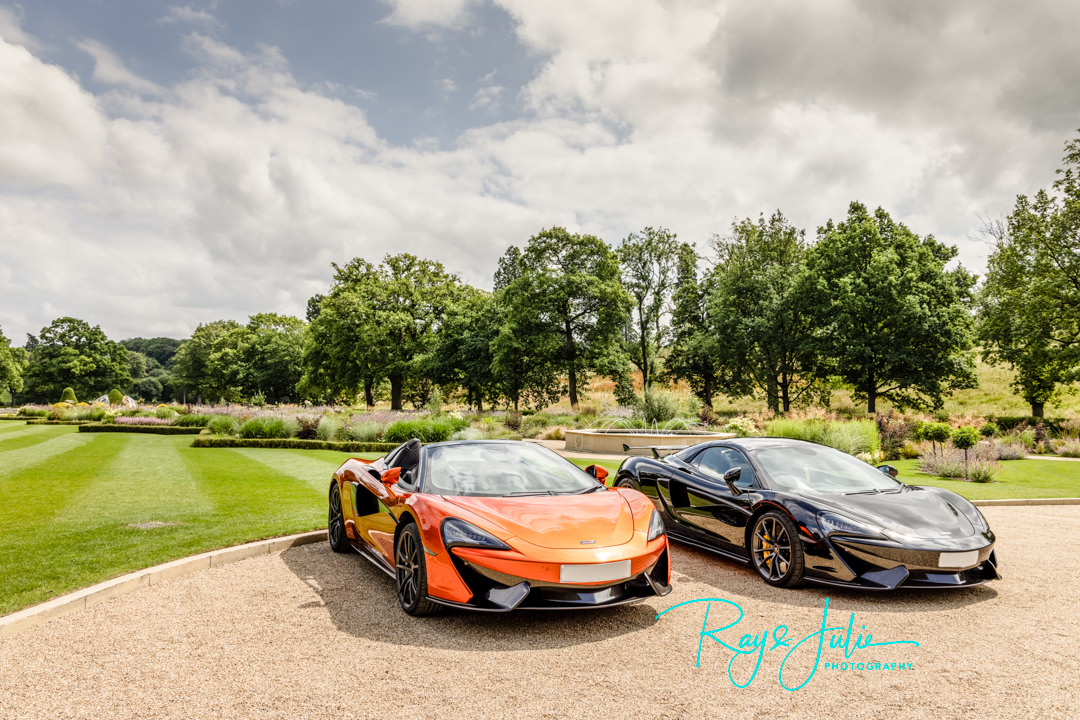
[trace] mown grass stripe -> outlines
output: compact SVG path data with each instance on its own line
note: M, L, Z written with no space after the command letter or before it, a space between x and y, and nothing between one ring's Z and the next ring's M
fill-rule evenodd
M31 429L40 441L21 448L9 448L0 452L0 488L4 488L7 479L36 466L48 463L53 457L75 450L87 444L89 440L85 437L80 437L75 428L61 426L49 427L33 426Z
M5 435L14 432L22 432L34 426L27 426L25 422L11 421L9 422L0 422L0 435Z

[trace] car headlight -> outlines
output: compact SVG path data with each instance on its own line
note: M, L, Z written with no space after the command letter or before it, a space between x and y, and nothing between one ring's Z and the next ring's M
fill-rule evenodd
M489 533L465 521L454 518L448 518L442 522L441 531L444 544L448 549L456 546L486 548L504 550L511 550L510 546L500 540Z
M826 535L838 534L867 537L880 538L886 538L879 529L834 513L819 513L818 518L819 526Z
M652 515L647 538L647 541L651 541L659 537L664 534L664 526L663 521L658 511L654 508Z

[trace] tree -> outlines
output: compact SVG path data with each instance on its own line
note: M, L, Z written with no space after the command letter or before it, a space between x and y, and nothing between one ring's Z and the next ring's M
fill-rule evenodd
M1060 298L1062 278L1057 271L1048 248L1060 210L1045 191L1040 190L1032 200L1021 195L1006 222L996 233L995 246L988 259L987 276L978 298L978 334L985 362L1010 365L1014 371L1013 387L1030 406L1032 416L1043 417L1045 404L1050 402L1069 375L1074 358L1069 336L1073 334Z
M762 216L755 222L749 219L734 223L730 238L714 238L713 245L717 258L710 299L709 328L722 344L730 372L739 377L738 386L753 387L764 393L770 410L788 412L793 404L827 398L827 363L815 346L819 332L817 321L795 281L801 268L805 251L804 232L794 228L778 210L767 220Z
M744 377L732 371L733 365L717 337L710 330L710 318L709 299L712 293L713 281L712 271L706 271L699 279L696 255L691 247L683 246L679 252L676 289L674 294L671 326L673 339L666 362L665 374L669 379L686 381L694 394L706 407L712 407L715 395L722 391L735 395L743 394L748 391Z
M493 368L494 355L492 347L500 331L501 317L492 294L465 285L460 295L447 312L436 334L435 342L426 365L426 373L439 385L453 384L465 388L468 405L482 412L485 399L492 403L498 394L498 379Z
M460 282L456 276L446 272L441 263L406 254L385 257L379 268L358 257L343 267L335 266L334 283L328 295L319 303L303 352L304 377L302 384L306 391L335 396L353 396L362 387L369 405L374 403L373 387L382 377L390 381L392 409L401 409L403 388L407 379L417 378L434 341L434 335L448 308L458 297Z
M174 359L174 376L177 383L183 390L186 395L190 393L200 404L205 400L220 400L231 394L228 383L210 365L212 353L221 350L220 341L227 335L241 326L234 320L220 320L199 325L190 339L179 348Z
M823 333L817 347L834 362L837 374L853 387L855 397L866 400L868 412L875 412L878 398L887 399L901 407L940 407L944 393L977 385L970 353L972 318L968 310L974 278L961 266L946 271L945 265L956 256L956 249L939 244L932 236L921 238L879 208L872 216L861 203L852 202L846 219L837 225L830 221L818 231L818 243L807 252L805 269L799 276L800 291Z
M29 399L41 402L55 402L66 387L71 387L78 397L96 398L113 387L127 387L130 383L126 349L118 343L109 340L99 326L91 326L83 320L62 316L40 331L24 375L24 392Z
M566 377L571 406L577 409L580 393L587 386L587 376L591 373L617 378L624 370L625 362L619 341L620 330L625 324L631 301L620 281L618 260L614 252L600 239L590 235L572 234L560 227L552 227L533 236L521 252L517 267L519 275L502 289L499 302L506 308L507 324L521 334L511 339L500 333L504 352L510 339L515 343L528 342L532 353L542 366L548 364L556 365Z
M639 233L633 233L624 240L618 251L623 284L633 300L632 322L628 324L627 354L642 373L644 389L651 386L657 374L656 364L665 329L663 319L676 283L676 273L680 249L675 234L663 228L657 229L647 227Z
M28 363L28 354L24 349L19 347L11 348L8 340L0 328L0 394L7 393L13 395L23 389L23 375Z
M171 338L163 337L145 338L137 337L119 341L131 352L136 352L154 360L162 367L167 367L184 341Z
M297 389L302 376L302 354L306 323L298 318L272 313L260 313L250 317L246 326L238 331L237 351L240 367L240 385L246 398L262 395L266 401L275 403L286 402L297 399Z

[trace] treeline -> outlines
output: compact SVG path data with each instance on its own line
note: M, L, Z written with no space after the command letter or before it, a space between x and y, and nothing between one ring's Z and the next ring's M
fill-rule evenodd
M331 288L309 300L305 320L273 314L254 314L245 325L227 319L203 324L184 342L163 338L111 341L97 328L75 318L60 318L17 349L0 336L0 385L21 401L53 402L70 386L82 400L116 387L151 401L368 403L388 396L393 408L424 405L433 392L458 393L471 407L543 407L565 397L576 407L594 377L612 378L619 403L633 403L632 369L640 371L647 392L656 385L684 380L706 407L718 396L763 397L775 412L826 401L832 388L843 384L874 413L880 399L899 407L937 408L951 391L975 386L973 347L979 342L986 360L1014 367L1017 387L1038 417L1054 394L1077 378L1080 356L1080 141L1070 141L1054 192L1018 198L1011 216L991 228L996 244L984 286L976 293L976 277L952 262L957 249L911 231L888 214L853 201L845 218L822 225L811 240L780 213L737 221L725 235L714 237L704 258L666 229L644 228L613 247L594 236L547 228L499 258L492 293L470 286L437 262L405 253L387 256L377 265L359 257L335 268Z

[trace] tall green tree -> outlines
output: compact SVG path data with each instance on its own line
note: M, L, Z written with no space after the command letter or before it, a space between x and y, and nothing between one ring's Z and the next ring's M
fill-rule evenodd
M618 249L622 281L633 302L631 322L627 326L627 353L633 363L642 373L644 389L651 387L658 373L657 363L666 328L664 317L669 310L669 302L675 287L680 246L675 234L666 229L646 227L639 233L631 233Z
M184 341L171 338L163 337L145 338L137 337L119 341L130 351L140 353L156 361L160 366L167 367Z
M815 347L819 334L817 320L795 282L801 269L806 248L805 232L792 226L778 210L770 218L746 219L733 223L731 236L712 240L717 259L712 279L709 319L709 328L723 346L727 368L740 379L739 386L752 387L764 395L771 410L788 412L793 405L822 399L828 392L828 363Z
M711 329L710 300L713 292L714 274L712 269L699 273L697 255L690 246L680 247L677 266L677 282L674 294L671 324L672 339L664 373L669 380L687 382L693 394L707 407L712 407L714 399L721 392L737 396L749 392L744 375L735 371L737 364L725 344Z
M1067 142L1063 165L1054 184L1057 196L1040 189L1033 197L1018 196L1014 208L1004 223L990 228L996 246L988 259L988 272L979 296L978 332L986 362L1010 365L1015 372L1013 387L1030 405L1032 416L1043 417L1045 405L1053 400L1063 385L1076 379L1080 365L1080 173L1080 138Z
M492 294L464 285L458 297L448 309L436 333L435 341L429 356L426 373L438 385L455 385L466 390L467 404L482 412L484 401L494 402L498 395L498 380L493 365L494 360L493 347L501 326L501 316Z
M109 340L99 326L91 326L82 320L70 316L56 319L38 335L24 375L24 393L28 399L41 402L56 402L66 387L72 387L77 397L92 398L105 394L111 389L131 386L128 367L127 350L119 343Z
M593 373L615 378L624 372L625 360L619 340L631 305L630 298L621 283L617 256L605 242L591 235L572 234L563 228L554 227L542 231L530 239L520 254L518 277L507 284L500 294L500 303L506 310L507 327L515 328L513 337L501 332L504 350L510 339L515 343L527 342L533 353L561 369L567 379L567 389L572 407L577 408L580 394L586 388L588 376Z
M879 397L901 407L940 407L945 393L976 385L971 349L973 319L969 310L974 277L961 266L950 270L945 267L957 254L956 249L939 243L931 235L921 238L880 208L871 214L862 203L852 202L845 220L839 223L829 222L818 231L818 243L808 250L799 282L808 306L815 312L817 325L825 330L818 347L835 365L836 374L853 387L855 397L866 400L868 412L875 412Z
M248 322L241 332L238 347L241 371L240 376L241 386L246 397L251 398L257 394L274 403L294 401L298 399L297 391L302 375L302 353L306 327L306 323L298 318L274 313L260 313L250 317Z
M28 364L28 353L22 348L16 347L11 349L9 340L4 335L0 327L0 394L8 393L13 396L23 389L23 374Z
M335 266L334 283L326 297L319 303L304 350L304 387L310 390L347 395L362 387L369 404L373 403L372 387L382 378L389 379L392 409L401 409L405 382L410 379L418 380L435 340L435 333L447 311L459 296L461 284L456 275L448 273L440 263L404 253L386 257L378 268L358 257L343 267Z
M197 402L240 399L240 393L236 379L223 377L210 362L215 352L219 353L217 363L221 363L222 339L242 326L234 320L220 320L199 325L190 338L178 350L174 358L174 376L177 384L187 400L195 399Z

